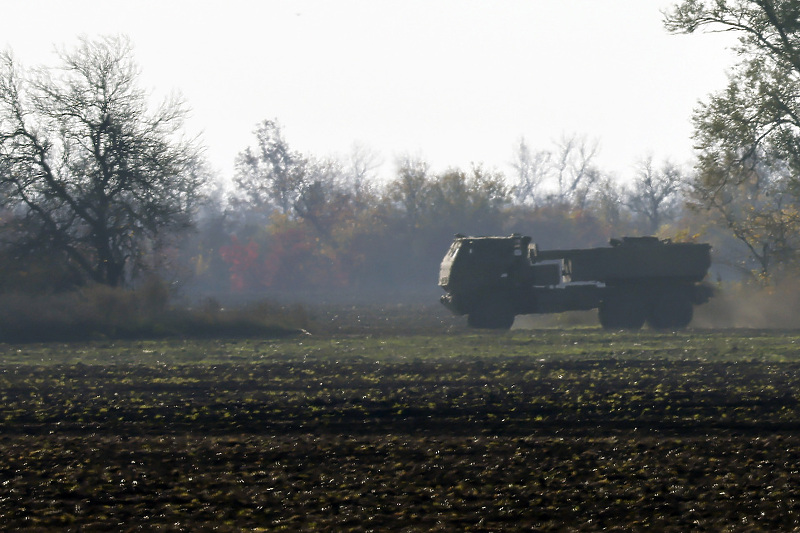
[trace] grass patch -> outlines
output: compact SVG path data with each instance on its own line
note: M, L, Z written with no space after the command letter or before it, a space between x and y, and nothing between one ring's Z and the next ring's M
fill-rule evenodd
M505 333L462 331L446 334L407 335L403 334L365 335L341 334L309 334L285 336L221 336L213 339L208 333L147 339L102 339L83 342L33 343L0 343L0 364L29 364L40 365L63 364L213 364L231 362L246 364L265 364L284 361L323 362L367 361L371 364L420 362L437 362L503 359L529 359L536 362L609 360L622 362L633 360L637 361L756 362L769 363L800 362L800 330L753 330L737 329L715 330L688 330L674 333L646 330L635 332L607 332L598 327L568 329L519 330Z

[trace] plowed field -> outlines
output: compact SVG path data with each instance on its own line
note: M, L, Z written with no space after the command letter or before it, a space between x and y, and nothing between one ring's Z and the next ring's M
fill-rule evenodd
M394 333L309 336L281 340L177 341L0 346L0 521L6 529L77 531L144 530L437 531L568 530L775 531L800 527L800 332L751 330L615 333L585 328L472 335L461 331L411 335Z

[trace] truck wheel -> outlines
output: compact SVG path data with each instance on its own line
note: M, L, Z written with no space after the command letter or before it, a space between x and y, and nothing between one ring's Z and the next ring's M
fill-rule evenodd
M648 324L655 329L682 329L687 327L690 323L693 317L693 305L686 291L676 290L672 291L665 291L656 299L648 315Z
M486 300L477 306L468 316L468 326L472 328L507 330L511 328L514 322L515 316L508 301L503 298L496 297Z
M646 315L645 308L641 298L636 293L625 291L615 291L602 300L599 307L598 314L601 325L604 329L632 329L636 330L641 329L645 322Z

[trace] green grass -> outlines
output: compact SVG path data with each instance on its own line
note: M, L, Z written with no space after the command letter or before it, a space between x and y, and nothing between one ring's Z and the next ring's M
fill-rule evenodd
M81 363L86 364L211 364L224 362L263 363L278 360L316 360L365 358L377 361L392 361L519 357L549 361L593 359L647 360L748 361L780 362L800 360L800 330L690 330L671 333L644 330L637 332L607 332L595 326L569 329L517 330L505 333L476 333L468 331L431 335L339 335L302 333L280 338L250 338L125 340L55 343L0 344L0 364L26 364L41 365Z

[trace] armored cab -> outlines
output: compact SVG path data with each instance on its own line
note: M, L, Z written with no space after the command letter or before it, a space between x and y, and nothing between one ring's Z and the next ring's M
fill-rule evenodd
M646 321L654 328L684 328L692 321L693 306L706 302L712 293L702 282L710 266L710 246L706 244L676 243L651 237L628 237L612 240L609 247L540 251L529 237L516 234L506 237L469 237L457 235L441 264L439 285L446 291L441 302L456 314L468 316L468 324L473 327L501 329L511 328L515 315L598 309L600 322L606 328L641 328Z

